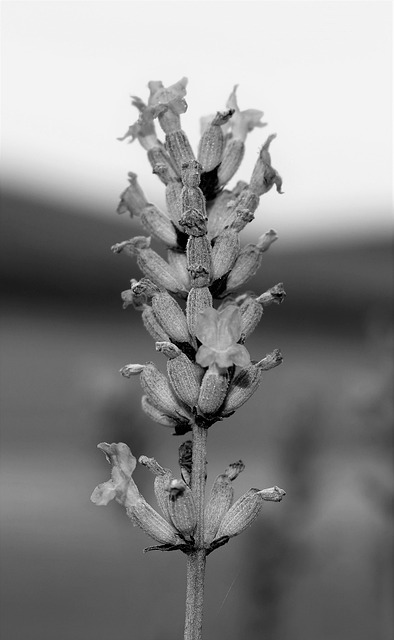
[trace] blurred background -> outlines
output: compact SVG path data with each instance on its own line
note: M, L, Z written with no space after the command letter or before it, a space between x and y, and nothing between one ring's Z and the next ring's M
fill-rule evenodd
M289 2L2 2L2 147L1 258L2 275L1 412L2 531L1 536L1 637L10 640L162 639L183 637L185 558L180 554L141 553L151 540L132 526L117 503L100 510L88 500L95 486L109 477L109 468L95 444L102 441L125 441L137 457L144 453L176 471L179 445L186 439L148 420L140 408L141 389L137 379L125 380L117 372L124 363L154 361L164 371L165 365L135 310L122 310L120 293L139 272L133 260L110 253L111 244L142 233L138 222L115 214L119 194L127 185L127 171L135 171L149 199L164 208L164 192L140 147L115 141L138 116L130 106L130 94L147 98L147 81L160 78L167 86L187 74L189 110L182 121L195 149L199 138L199 117L223 108L234 83L239 83L239 108L263 108L268 125L249 134L245 162L235 178L248 180L260 146L271 132L279 133L271 148L273 165L282 174L284 196L272 191L262 198L255 221L242 233L245 244L273 226L280 234L248 288L258 293L282 281L288 294L283 306L269 308L246 346L256 360L279 346L284 356L283 365L267 373L257 394L232 417L209 430L207 489L228 464L241 458L247 464L235 487L237 497L253 486L263 488L278 484L288 492L282 504L267 503L254 526L209 557L206 588L205 637L293 640L388 640L393 635L392 468L393 397L391 134L391 2ZM143 467L134 474L141 492L154 504L152 476Z

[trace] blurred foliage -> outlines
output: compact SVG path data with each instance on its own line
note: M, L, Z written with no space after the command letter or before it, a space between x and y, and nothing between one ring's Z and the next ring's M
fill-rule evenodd
M154 360L164 369L150 337L142 329L139 315L132 310L122 311L119 293L138 272L132 260L120 261L109 252L110 244L140 232L128 219L115 224L81 217L59 209L9 196L5 200L3 245L2 436L3 509L2 528L2 631L6 640L70 640L118 638L164 639L182 635L185 573L184 556L173 554L141 554L149 539L132 527L117 505L101 511L88 502L92 489L107 478L110 469L95 445L101 441L127 441L135 455L152 455L175 471L180 440L141 414L139 381L123 380L117 372L125 363ZM237 481L237 496L250 487L280 484L288 493L281 505L268 505L252 528L208 559L206 637L222 636L234 640L241 634L253 640L389 640L392 634L392 509L393 339L390 314L391 248L388 243L359 246L280 249L279 242L267 255L260 275L250 286L259 292L283 279L289 297L281 308L267 308L260 326L250 340L250 353L260 354L281 346L285 359L283 366L267 375L260 390L238 416L215 426L209 440L208 483L232 461L242 457L247 469ZM135 479L147 499L153 501L152 478L145 469L139 469Z

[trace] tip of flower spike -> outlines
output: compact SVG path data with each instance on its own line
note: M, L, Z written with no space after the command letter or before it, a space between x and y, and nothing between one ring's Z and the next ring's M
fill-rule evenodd
M145 367L145 365L135 364L130 364L122 367L119 371L123 377L128 378L129 378L134 375L137 375L141 373Z
M266 501L274 501L276 502L281 501L286 494L286 492L282 489L277 486L276 486L269 488L259 491L258 492L262 499Z
M118 254L125 250L133 255L138 253L142 249L149 248L151 240L151 238L146 236L137 236L129 240L117 243L111 247L111 251Z
M260 304L264 306L268 306L273 303L277 304L281 304L284 302L286 295L283 285L283 283L278 283L262 294L255 299Z
M240 473L245 470L245 465L241 460L238 461L230 464L228 468L225 471L225 475L232 481L237 478Z
M139 463L147 467L154 475L159 476L163 476L167 474L168 470L162 467L152 456L152 458L146 457L148 456L141 455L138 460Z
M159 286L158 288L152 281L147 278L143 278L131 285L131 290L134 295L138 297L142 296L147 297L151 297L156 293L160 292Z
M273 242L275 242L278 238L278 234L275 229L270 229L258 238L257 245L261 252L263 252L267 251Z
M182 352L177 346L172 343L168 341L157 341L155 344L155 350L163 354L170 359L178 357Z
M272 353L266 355L262 360L257 363L257 367L259 367L262 371L266 371L275 367L279 365L283 362L283 357L281 352L279 349L275 349Z

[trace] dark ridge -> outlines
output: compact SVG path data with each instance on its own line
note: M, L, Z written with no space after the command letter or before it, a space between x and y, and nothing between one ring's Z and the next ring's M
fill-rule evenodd
M214 281L210 287L209 288L211 293L213 297L219 297L225 292L226 288L227 281L229 273L226 273L221 277Z
M202 172L200 180L200 187L207 201L208 202L215 199L216 197L223 188L219 187L217 174L220 164L209 172Z
M185 233L176 228L175 225L173 225L176 232L178 248L184 251L186 250L186 247L189 236Z
M10 299L7 309L16 304L31 308L49 301L52 308L91 313L99 307L101 314L119 310L121 306L120 290L128 288L131 278L140 279L142 275L135 260L127 256L114 256L109 247L125 238L142 234L139 221L119 217L108 211L108 218L88 215L66 203L53 202L3 191L1 212L0 259L3 293ZM352 332L368 314L387 315L391 314L393 277L393 255L391 238L379 238L350 243L283 247L278 243L265 254L260 270L246 284L243 290L247 289L259 295L278 282L284 282L287 296L283 306L271 305L264 314L264 326L292 323L299 328L315 327L331 329L340 323L342 328ZM211 291L216 297L224 291L226 275L211 285ZM157 249L163 256L165 252L158 244Z

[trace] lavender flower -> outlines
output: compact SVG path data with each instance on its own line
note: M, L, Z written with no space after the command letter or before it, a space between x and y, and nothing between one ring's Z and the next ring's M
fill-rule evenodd
M192 431L192 439L182 443L178 451L182 480L176 479L170 470L162 467L152 458L141 456L140 462L155 474L154 488L162 516L143 499L132 477L137 462L126 444L98 444L112 466L111 479L97 486L90 499L97 505L105 505L114 499L125 507L128 516L159 544L149 549L182 550L188 557L185 640L201 640L203 583L206 556L246 529L259 514L264 501L280 501L286 492L276 486L265 490L251 489L233 503L232 482L245 467L241 461L233 464L215 480L209 501L205 507L206 447L208 429L236 412L255 392L266 372L283 362L278 348L257 362L252 360L244 343L262 319L263 308L283 302L286 296L281 282L260 295L237 291L258 269L268 248L278 237L272 228L252 243L242 247L240 232L254 219L261 197L274 186L281 194L282 178L272 166L269 147L276 134L270 135L261 149L249 183L238 182L232 190L223 189L241 164L247 133L261 126L262 111L255 109L239 110L235 86L227 102L227 110L203 119L203 130L196 157L181 123L181 116L186 110L186 77L177 82L167 87L160 81L149 81L150 94L147 103L136 97L131 102L139 111L138 119L121 139L137 140L146 151L153 171L165 186L167 211L162 211L148 201L134 173L129 173L129 185L121 195L118 211L136 217L150 236L138 236L113 245L112 252L135 257L143 277L139 281L133 278L129 289L122 292L123 308L130 306L142 313L143 324L156 342L156 350L167 358L167 376L152 363L125 365L120 371L125 378L138 376L143 390L142 407L147 416L160 425L174 429L174 434L180 436ZM167 259L150 247L151 236L163 243ZM164 135L162 142L156 131L156 118Z
M246 348L242 344L237 344L241 336L241 328L242 322L240 310L237 306L231 305L220 312L212 308L208 308L201 312L198 319L196 329L196 336L202 344L199 349L196 355L196 362L203 367L207 367L215 364L220 368L227 368L234 364L240 366L245 366L250 363L250 357Z

